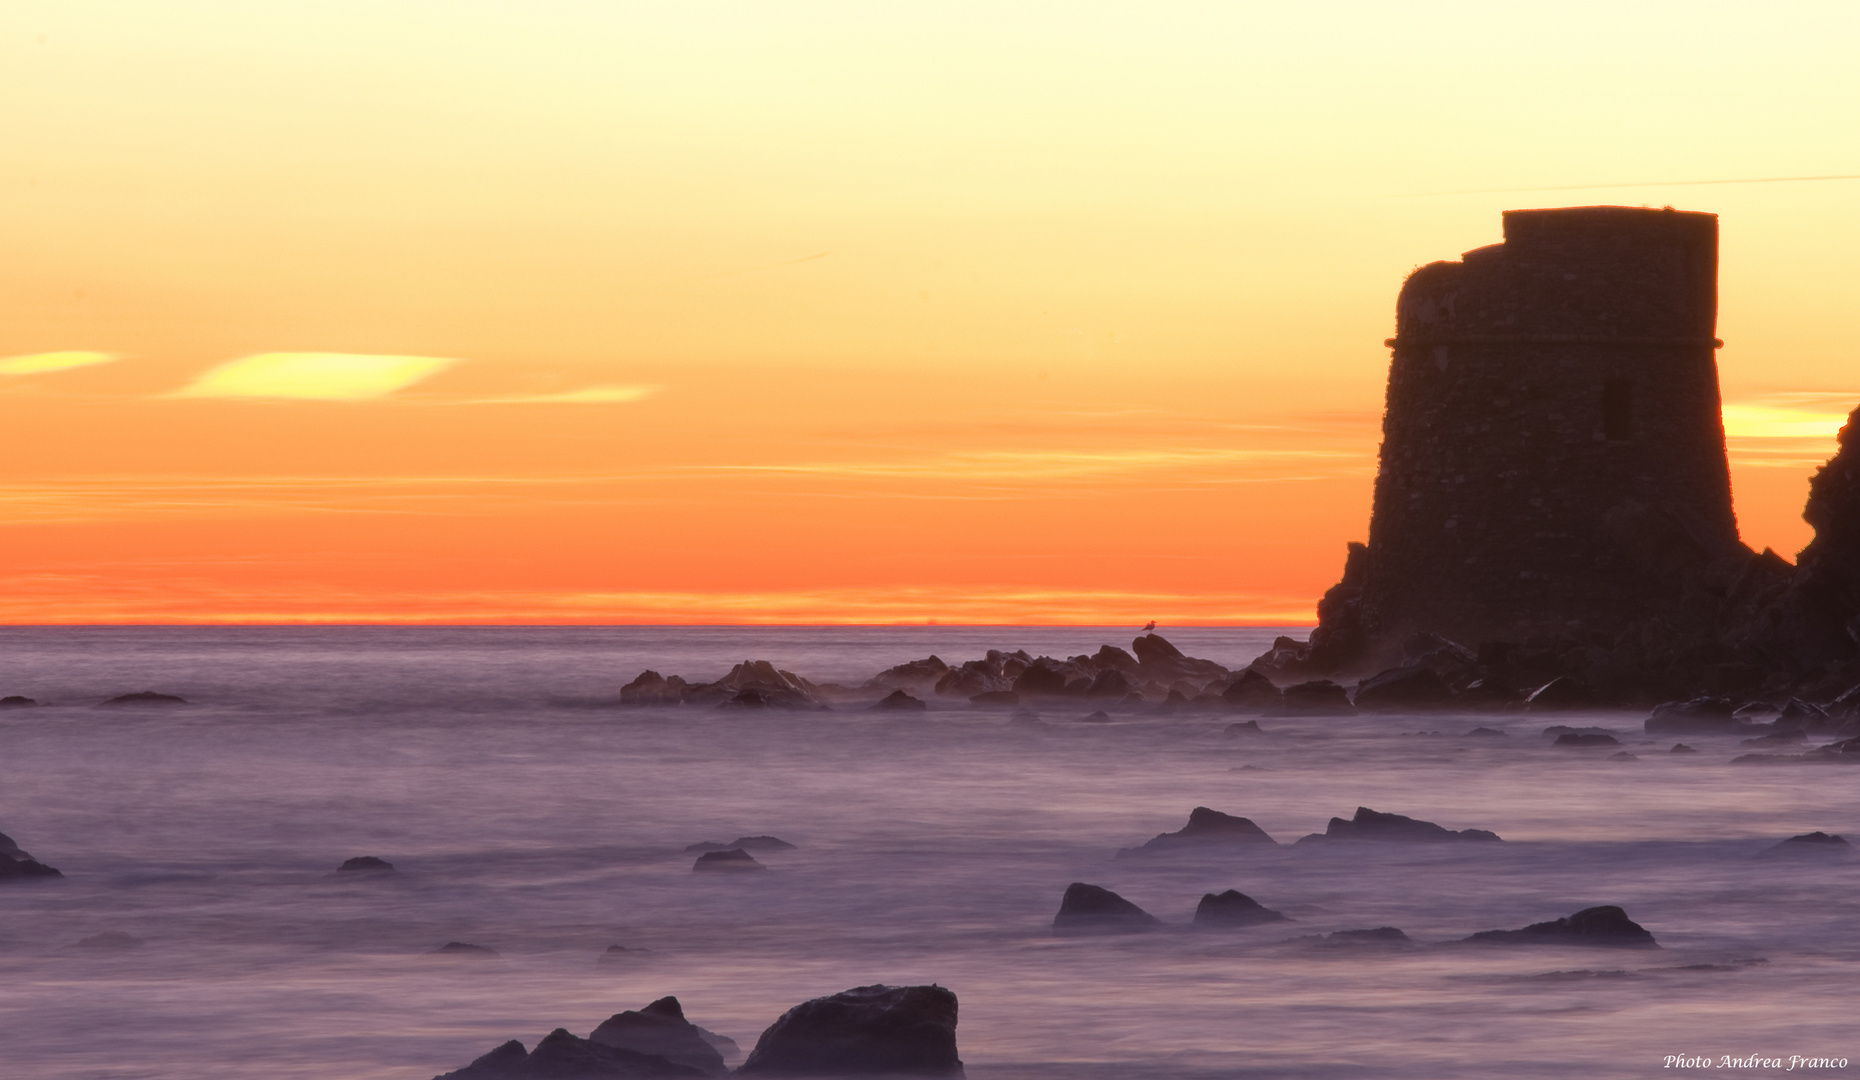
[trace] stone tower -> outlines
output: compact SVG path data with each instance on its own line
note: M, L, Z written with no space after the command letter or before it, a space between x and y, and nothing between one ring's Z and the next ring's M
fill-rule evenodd
M1630 619L1680 615L1683 573L1740 550L1728 476L1715 357L1717 218L1713 214L1605 206L1508 211L1503 216L1505 241L1415 270L1400 292L1369 543L1353 555L1345 585L1362 591L1354 617L1366 644L1389 643L1421 630L1468 644L1547 633L1618 632Z

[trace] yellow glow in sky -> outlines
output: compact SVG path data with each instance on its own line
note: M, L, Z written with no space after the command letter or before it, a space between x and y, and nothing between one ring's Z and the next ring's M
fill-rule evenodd
M190 385L176 393L180 397L257 398L351 401L383 397L419 382L457 362L451 359L433 357L334 353L283 352L254 355L231 361L203 373Z
M0 375L24 375L54 372L106 363L119 359L115 353L70 350L22 355L0 359Z

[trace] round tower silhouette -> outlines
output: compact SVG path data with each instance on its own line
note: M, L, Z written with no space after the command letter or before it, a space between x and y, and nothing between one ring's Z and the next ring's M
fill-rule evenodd
M1512 210L1503 215L1505 241L1416 269L1400 292L1369 543L1351 557L1361 585L1360 620L1368 641L1390 642L1416 630L1437 633L1465 643L1576 631L1618 631L1628 620L1680 613L1685 585L1710 561L1741 550L1732 506L1715 359L1717 220L1713 214L1619 207Z

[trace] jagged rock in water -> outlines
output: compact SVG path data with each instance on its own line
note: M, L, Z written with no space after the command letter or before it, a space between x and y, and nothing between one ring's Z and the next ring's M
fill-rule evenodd
M1743 724L1735 715L1734 703L1727 698L1717 697L1699 697L1685 701L1667 702L1657 705L1644 724L1644 731L1649 735L1730 733L1739 729Z
M7 835L0 833L0 880L13 879L55 878L63 876L60 871L35 859L21 848Z
M1478 726L1466 732L1467 737L1497 738L1509 737L1507 732L1483 726Z
M1676 754L1693 754L1699 752L1694 748L1682 743L1676 743L1669 751L1669 753Z
M1636 761L1640 760L1638 756L1628 751L1623 750L1609 756L1609 760L1620 761Z
M108 699L100 704L107 706L164 706L188 703L183 697L144 690L144 691L124 694Z
M1279 912L1265 907L1243 893L1230 889L1218 894L1212 893L1204 894L1196 909L1193 921L1194 926L1208 928L1224 928L1243 927L1290 920Z
M1352 702L1359 711L1399 711L1439 709L1454 703L1453 690L1440 675L1426 667L1403 667L1386 670L1361 682Z
M1392 927L1342 930L1323 935L1313 935L1293 940L1297 944L1325 949L1348 950L1392 950L1413 948L1414 943L1402 930Z
M424 955L431 956L470 958L494 958L500 955L496 950L474 944L457 941L451 941Z
M1553 746L1566 747L1620 746L1620 741L1610 734L1577 732L1560 733L1554 740Z
M526 1052L521 1042L510 1040L461 1069L434 1078L438 1080L656 1080L660 1078L705 1077L705 1071L655 1055L644 1054L582 1039L559 1027L543 1038L533 1051Z
M923 711L927 709L926 703L912 696L905 689L896 689L872 706L873 710L892 711Z
M1357 840L1388 842L1443 842L1452 841L1497 842L1502 838L1490 831L1479 829L1449 830L1437 824L1396 814L1377 812L1365 807L1358 807L1352 820L1331 817L1325 833L1308 835L1297 842L1327 842Z
M695 703L716 700L722 708L820 710L827 707L822 701L817 687L794 673L777 669L768 660L739 662L724 678L705 686L687 688L685 700Z
M1464 941L1482 944L1542 944L1637 948L1658 948L1654 935L1627 917L1622 907L1608 905L1588 908L1553 921L1533 924L1517 930L1498 930L1475 933Z
M934 654L923 659L906 662L884 670L863 685L862 691L867 693L901 689L921 691L926 688L933 688L951 670L948 664Z
M693 866L693 872L722 872L765 871L765 867L746 851L740 848L732 848L724 850L707 852L699 856Z
M1260 727L1256 719L1231 724L1222 730L1226 736L1233 737L1265 734Z
M1090 658L1093 665L1100 670L1117 670L1128 676L1136 676L1140 671L1140 665L1136 658L1121 648L1105 644Z
M896 1075L961 1076L963 1071L955 1039L958 1005L955 994L939 985L896 987L872 984L801 1003L787 1011L765 1031L736 1075L811 1077Z
M1844 837L1819 831L1788 838L1762 851L1760 855L1769 857L1784 856L1832 857L1841 858L1853 855L1854 848Z
M651 670L646 670L620 690L622 705L636 706L675 705L682 701L688 685L682 677L674 676L668 679Z
M1526 708L1532 711L1568 711L1595 708L1598 703L1596 695L1584 682L1572 676L1558 676L1531 692L1525 701Z
M1245 711L1277 709L1283 705L1283 693L1267 676L1251 668L1247 668L1235 674L1220 691L1220 699L1231 708Z
M16 708L36 706L38 702L32 698L20 695L7 695L0 698L0 709L9 708Z
M1151 930L1161 925L1160 921L1136 905L1107 889L1084 883L1074 882L1068 886L1052 925L1054 933L1067 935L1142 931Z
M1098 672L1086 690L1085 695L1091 697L1105 697L1122 699L1134 690L1133 686L1128 675L1115 668L1109 668Z
M1197 692L1211 682L1228 679L1230 672L1226 667L1212 661L1188 657L1160 635L1151 633L1140 636L1133 641L1133 648L1142 679L1168 685L1181 681L1191 682Z
M1119 850L1117 857L1172 851L1204 849L1225 849L1237 845L1260 845L1275 846L1276 842L1262 829L1249 819L1219 812L1206 807L1197 807L1192 810L1186 825L1175 832L1160 834L1138 847Z
M1283 688L1281 708L1272 711L1292 715L1322 716L1331 715L1353 715L1356 711L1343 687L1327 678L1299 683Z
M654 1001L640 1010L630 1010L613 1015L596 1028L589 1036L590 1041L643 1054L656 1055L677 1063L693 1067L709 1075L723 1075L727 1070L724 1056L704 1037L703 1030L687 1020L676 997L668 996Z
M360 873L365 874L394 872L395 868L390 862L375 856L358 856L345 860L336 870L341 873Z

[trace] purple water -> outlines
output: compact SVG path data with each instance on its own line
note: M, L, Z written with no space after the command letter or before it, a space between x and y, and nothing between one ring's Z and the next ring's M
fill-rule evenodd
M857 682L891 664L933 652L954 663L995 646L1063 656L1130 641L1129 629L919 627L791 629L0 629L0 689L46 703L0 713L0 829L67 876L61 882L0 884L0 987L6 1075L35 1078L347 1078L427 1080L515 1036L529 1044L557 1025L585 1034L609 1014L675 993L692 1019L743 1044L799 1000L867 983L941 982L961 997L960 1050L975 1080L1248 1077L1632 1077L1667 1075L1665 1055L1860 1056L1852 1005L1860 977L1860 859L1759 859L1770 842L1816 829L1860 837L1859 769L1731 766L1736 739L1694 739L1695 756L1642 744L1638 715L1598 715L1640 759L1549 746L1543 716L1262 719L1262 737L1226 736L1233 715L1187 714L1080 723L1088 707L1041 709L1044 728L954 702L915 715L602 708L643 667L708 680L743 658L766 658L817 681ZM1360 805L1502 834L1506 845L1283 847L1235 855L1116 861L1115 850L1180 827L1196 804L1250 817L1287 844ZM1478 930L1518 927L1602 903L1620 904L1666 946L1660 952L1440 946ZM1065 885L1078 879L1115 889L1173 926L1164 933L1057 940L1047 930ZM686 844L764 832L799 844L753 876L693 874ZM1221 934L1184 929L1201 894L1235 887L1298 921ZM1395 925L1423 945L1407 953L1326 953L1286 942L1302 934ZM1169 633L1183 651L1238 666L1265 648L1272 629L1198 629ZM186 708L97 709L103 697L145 688L186 696ZM400 872L377 881L330 873L348 856L386 857ZM479 962L422 955L452 939L498 950ZM145 940L137 949L77 948L76 941L113 930ZM611 944L651 951L618 963L596 963ZM1477 724L1506 729L1507 738L1464 737Z

